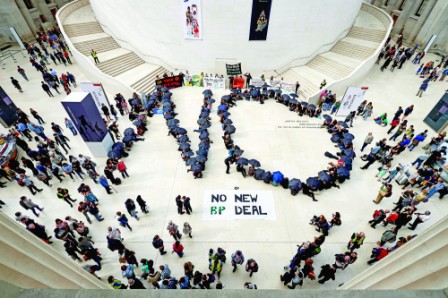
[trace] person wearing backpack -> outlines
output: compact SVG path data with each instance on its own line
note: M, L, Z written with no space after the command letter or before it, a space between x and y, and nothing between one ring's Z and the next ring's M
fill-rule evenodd
M392 243L396 240L397 234L395 227L390 230L386 230L383 234L381 238L381 239L378 244L382 247L386 243Z
M41 207L36 204L30 199L29 199L25 196L21 196L19 204L26 210L31 210L36 217L39 217L39 213L37 213L35 209L37 209L41 212L45 209Z
M392 185L388 183L384 182L383 183L378 194L376 200L373 200L374 203L379 204L385 196L386 197L390 197L392 194Z

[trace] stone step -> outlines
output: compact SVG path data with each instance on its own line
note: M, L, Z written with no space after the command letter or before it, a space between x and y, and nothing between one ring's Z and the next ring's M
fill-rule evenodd
M140 65L146 63L142 59L132 52L125 54L109 60L103 62L97 65L98 68L105 73L112 76L116 76L129 70Z
M85 22L87 23L70 24L64 25L64 29L67 34L69 37L86 35L96 33L102 33L103 31L99 23L97 22Z
M111 36L103 38L94 40L92 40L79 43L75 43L74 46L83 54L87 56L90 55L91 50L94 49L98 53L109 51L114 49L121 48L118 44Z
M335 80L339 80L347 76L352 72L352 68L325 57L321 55L319 55L309 62L307 65L308 66L323 74L325 74L329 77Z
M152 91L155 85L156 76L158 75L161 76L166 70L162 67L157 67L152 71L148 72L142 77L141 77L130 86L140 92L144 92L148 93Z
M350 43L345 41L340 41L336 43L336 44L330 51L338 54L341 55L353 58L360 60L364 60L368 58L374 54L375 50L375 49L367 47L362 46L357 44Z
M376 42L380 42L384 39L386 31L382 30L369 28L353 26L347 35L348 37L352 37L354 38L367 40Z
M102 32L100 33L96 33L74 37L70 37L70 42L71 40L72 44L85 42L86 41L95 40L103 38L109 37L111 36L105 33L106 32Z

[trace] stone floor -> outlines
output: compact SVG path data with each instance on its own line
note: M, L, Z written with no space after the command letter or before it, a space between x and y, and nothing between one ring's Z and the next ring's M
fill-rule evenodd
M364 163L358 158L354 161L353 177L338 189L321 192L316 203L302 194L292 198L289 192L248 178L244 179L233 167L230 175L226 175L223 161L227 154L221 139L222 133L214 105L212 115L212 126L209 130L213 142L203 179L194 180L181 159L173 137L167 137L167 129L161 114L151 118L146 140L136 144L126 161L131 178L124 180L113 195L107 195L103 189L89 180L85 180L99 197L101 214L107 219L100 223L94 222L89 229L103 256L103 269L98 273L102 278L110 275L121 276L117 253L109 252L105 239L107 226L117 224L113 219L116 210L125 211L124 202L129 197L134 199L139 194L149 203L150 213L141 217L140 221L129 220L134 232L122 229L127 247L135 251L138 258L154 259L155 265L169 264L175 277L182 277L184 261L192 261L197 271L208 272L208 250L219 246L227 251L228 258L237 249L241 249L246 258L256 258L261 270L251 278L241 267L233 274L230 264L225 264L221 279L226 289L241 289L244 282L251 280L263 289L284 289L278 278L296 250L296 245L319 235L308 223L311 216L323 214L330 218L332 212L339 211L342 215L342 226L333 228L314 264L317 275L321 265L334 262L334 254L344 252L346 243L354 231L364 231L367 237L364 245L359 251L358 261L345 270L337 272L336 280L320 285L315 281L305 280L303 289L333 289L368 267L366 263L372 249L386 228L371 229L367 223L376 208L392 209L401 192L395 184L393 197L384 199L379 207L372 203L380 186L375 177L377 163L365 172L358 168ZM237 130L234 139L245 151L245 155L259 159L264 168L282 171L286 176L304 179L325 168L330 160L323 156L324 151L336 152L327 133L317 128L282 128L294 121L306 121L310 126L318 120L297 117L281 105L268 100L265 105L243 101L230 111ZM415 75L416 65L408 63L400 70L381 72L376 65L361 85L368 87L366 99L374 103L374 117L386 112L391 116L399 106L415 105L414 112L407 118L418 132L428 128L422 120L447 88L446 82L433 82L421 99L415 96L421 80ZM59 101L66 95L50 98L41 90L39 73L32 69L27 58L17 55L18 64L9 59L5 60L0 75L0 84L19 107L26 111L32 106L45 118L45 131L50 131L50 122L63 123L65 113ZM214 221L204 220L203 215L209 212L204 203L205 191L232 190L236 187L241 191L255 190L273 192L276 220L226 220ZM201 103L202 88L185 87L172 91L181 123L188 131L194 148L199 141L194 131ZM81 214L56 198L56 182L51 188L41 185L45 191L33 197L33 201L46 208L37 221L46 225L50 234L54 227L54 219L69 215L82 220ZM180 260L176 255L168 254L160 256L150 243L154 235L159 233L168 248L174 242L165 229L169 219L181 226L187 220L193 228L193 239L182 238L186 255ZM0 191L0 197L8 204L1 210L12 217L16 210L35 217L20 207L17 201L21 195L31 196L27 190L11 183ZM372 130L376 140L385 137L387 130L374 124L372 117L367 122L359 118L354 121L355 146L358 155L365 135ZM415 233L420 233L447 214L448 201L435 197L418 210L432 210L432 220L417 227ZM193 215L177 215L174 199L178 193L192 198ZM90 154L79 136L74 137L67 131L72 149L71 154ZM70 70L80 83L90 80L75 66L49 65L59 73ZM412 152L405 151L392 164L412 162L422 151L421 146ZM75 190L81 181L72 182L67 179L60 186L67 187L76 199L81 199ZM111 84L103 86L112 103L115 92L123 92L125 97L131 97ZM20 94L10 83L9 76L17 77L25 92ZM17 65L22 65L30 78L29 82L24 81L16 71ZM126 118L120 118L119 123L122 130L132 125ZM65 256L61 242L56 240L53 245ZM424 61L441 59L433 55L427 55ZM399 237L411 233L405 228L400 231ZM215 97L218 101L224 92L216 90ZM97 161L101 170L105 160L99 157ZM436 133L430 130L430 137ZM2 127L0 132L8 131Z

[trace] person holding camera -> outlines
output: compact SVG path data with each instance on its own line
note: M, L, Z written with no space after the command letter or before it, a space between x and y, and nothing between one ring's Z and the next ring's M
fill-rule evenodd
M415 230L415 229L419 224L424 222L430 219L430 215L431 213L430 211L426 211L423 213L414 213L418 216L417 217L414 221L410 227L407 227L411 230Z
M376 199L372 201L376 204L379 204L385 196L386 197L390 197L392 194L392 185L388 183L384 182L383 182Z

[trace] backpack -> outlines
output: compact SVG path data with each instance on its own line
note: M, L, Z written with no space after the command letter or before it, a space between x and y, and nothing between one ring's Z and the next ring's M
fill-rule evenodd
M25 186L25 184L23 180L21 179L18 180L18 185L23 186L21 187Z

